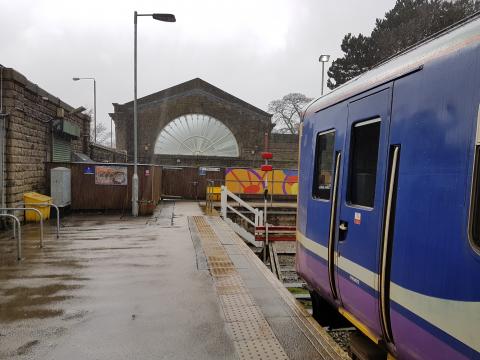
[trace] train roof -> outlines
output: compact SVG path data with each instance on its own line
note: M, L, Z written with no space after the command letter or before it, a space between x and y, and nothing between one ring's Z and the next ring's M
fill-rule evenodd
M439 34L420 43L410 48L340 86L331 92L313 101L305 110L305 117L345 100L367 90L401 77L420 69L426 64L463 48L476 45L480 42L480 16L478 13L458 25L447 29Z

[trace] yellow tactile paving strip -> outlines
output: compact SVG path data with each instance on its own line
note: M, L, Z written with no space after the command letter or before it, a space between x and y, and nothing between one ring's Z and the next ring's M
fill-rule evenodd
M234 240L240 251L255 265L277 291L281 297L289 307L293 315L292 318L300 329L309 340L315 348L324 359L350 359L347 353L340 348L335 342L313 318L275 276L274 274L269 271L261 261L222 219L218 217L209 217L208 220L214 228L220 229L223 235L231 236L229 237Z
M204 216L195 216L193 218L198 230L205 255L207 259L209 270L212 274L228 328L234 342L237 353L240 359L272 359L288 359L287 355L265 319L262 313L255 303L244 283L234 266L228 254L220 243L219 238Z

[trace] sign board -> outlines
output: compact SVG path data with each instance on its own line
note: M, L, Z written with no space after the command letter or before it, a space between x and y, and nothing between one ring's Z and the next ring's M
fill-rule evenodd
M145 176L150 176L150 171L151 170L147 169L145 171Z
M95 173L94 167L90 166L86 166L84 169L84 174L92 175L96 174Z
M205 176L207 172L220 172L221 170L220 168L216 167L199 167L198 171L200 176Z
M128 181L127 170L127 166L95 166L95 185L127 185Z

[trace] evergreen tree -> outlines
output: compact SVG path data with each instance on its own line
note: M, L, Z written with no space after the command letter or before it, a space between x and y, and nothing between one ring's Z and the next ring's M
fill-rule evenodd
M397 0L394 8L386 13L384 19L376 19L375 27L369 36L360 35L354 37L349 33L343 39L341 48L345 55L335 60L329 69L327 86L332 89L370 69L379 63L432 35L470 15L480 10L480 0L458 0L454 1L440 0Z

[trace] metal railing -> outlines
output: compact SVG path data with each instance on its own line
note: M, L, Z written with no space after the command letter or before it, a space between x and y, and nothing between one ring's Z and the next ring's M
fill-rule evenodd
M214 204L217 200L218 202L218 197L220 194L216 192L216 189L220 186L215 186L215 180L207 180L206 195L205 200L206 198L206 213L209 214L213 214L214 210Z
M22 206L31 206L48 207L54 207L56 210L56 235L57 239L59 238L60 228L60 213L59 208L57 205L48 203L20 203L17 205Z
M44 237L43 226L43 216L40 210L30 207L18 207L14 208L0 208L0 211L22 211L27 210L34 211L39 215L40 219L40 248L43 248L43 241Z
M206 179L207 184L205 196L206 202L206 209L207 213L212 213L216 202L218 202L218 193L214 191L222 186L224 186L231 192L239 196L258 197L264 198L264 181L258 180L249 180L246 187L247 181L230 180L220 179ZM285 193L283 191L279 191L280 185L283 189L284 181L268 181L268 195L270 204L272 205L275 199L281 199L280 201L288 200L289 197L296 197L297 195ZM290 182L287 184L298 184L298 182Z
M251 206L246 202L232 192L228 190L226 186L222 185L221 188L221 214L223 219L227 219L227 211L229 210L239 216L255 228L259 226L263 226L264 222L263 215L263 211L262 211ZM233 207L228 204L229 198L235 201L239 205L247 210L255 216L253 221L242 213Z
M16 240L17 256L17 260L20 261L21 259L21 240L22 242L21 235L21 224L19 219L15 215L9 214L0 214L0 217L6 217L14 219L13 224L13 231L14 237ZM18 225L18 231L16 231L16 225Z
M236 194L255 195L263 195L264 191L265 180L236 180L214 179L206 179L207 187L219 187L224 184L230 191ZM287 185L291 186L297 184L298 187L298 181L291 181L287 182L275 180L273 181L269 179L268 184L268 192L270 196L286 196L295 197L296 195L283 192L283 185ZM282 187L282 191L277 191Z

